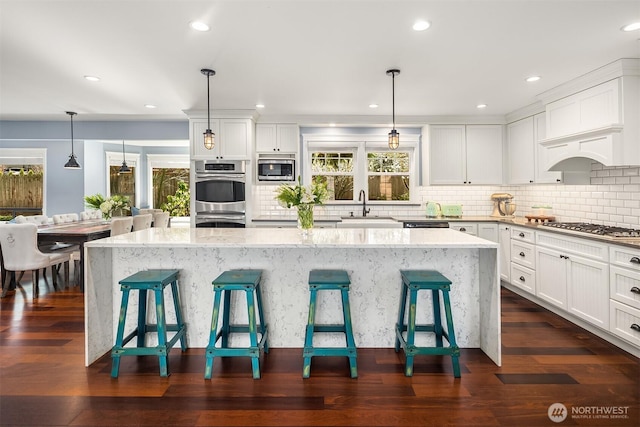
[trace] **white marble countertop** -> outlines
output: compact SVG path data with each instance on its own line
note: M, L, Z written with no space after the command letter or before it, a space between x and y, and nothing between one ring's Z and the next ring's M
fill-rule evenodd
M396 248L413 247L436 248L497 248L499 244L450 229L396 229L374 228L336 229L314 229L307 235L303 235L301 231L295 228L287 229L261 228L233 228L229 229L201 228L151 228L135 232L89 242L84 246L91 247L143 247L147 246L194 247L241 247L248 248L299 247L340 248L351 247L374 248Z

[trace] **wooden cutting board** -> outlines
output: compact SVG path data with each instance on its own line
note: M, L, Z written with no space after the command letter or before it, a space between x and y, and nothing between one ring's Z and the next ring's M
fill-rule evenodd
M527 218L528 222L551 222L555 221L555 217L554 216L536 215L525 215L525 218Z

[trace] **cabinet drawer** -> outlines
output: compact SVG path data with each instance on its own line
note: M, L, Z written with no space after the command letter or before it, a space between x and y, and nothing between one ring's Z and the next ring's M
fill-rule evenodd
M535 271L531 269L512 262L511 265L510 277L511 279L511 284L520 288L530 293L535 295Z
M511 261L521 265L535 270L535 258L534 245L524 242L516 241L512 239L511 242Z
M571 253L608 263L609 257L609 252L608 245L584 238L569 237L558 233L538 232L536 235L536 244L542 246L554 249L564 253Z
M459 231L472 235L476 236L477 234L477 224L473 223L451 222L449 224L450 228Z
M631 307L613 300L610 300L610 332L632 343L637 346L640 346L640 310Z
M634 271L611 265L610 268L610 298L617 301L631 306L640 309L640 271Z
M516 240L523 241L531 243L535 243L535 232L536 231L522 228L512 227L511 232L511 238Z
M610 246L610 264L632 269L640 272L640 251L629 248L616 246Z

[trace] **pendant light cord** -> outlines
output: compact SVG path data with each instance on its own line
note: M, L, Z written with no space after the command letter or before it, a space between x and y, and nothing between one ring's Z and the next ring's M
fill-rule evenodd
M395 131L395 76L396 72L392 72L392 114L393 128Z
M207 74L207 103L208 109L207 107L208 119L208 129L211 129L210 122L210 86L209 84L210 76L211 75Z
M72 155L74 155L74 144L73 127L73 114L69 114L70 116L71 129L71 133L72 151Z

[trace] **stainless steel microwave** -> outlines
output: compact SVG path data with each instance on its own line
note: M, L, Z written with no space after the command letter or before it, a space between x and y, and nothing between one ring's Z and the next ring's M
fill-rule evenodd
M262 159L258 159L258 166L257 177L259 181L295 181L295 159L277 159L273 158L269 159L264 158Z

